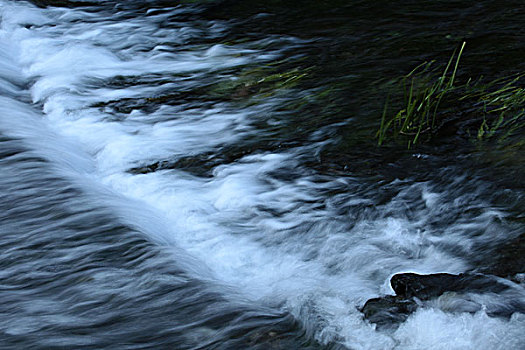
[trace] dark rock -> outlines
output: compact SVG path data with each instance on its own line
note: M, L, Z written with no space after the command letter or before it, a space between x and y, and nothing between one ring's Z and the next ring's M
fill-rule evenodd
M478 292L491 292L498 293L508 288L507 286L488 276L471 274L462 274L456 275L444 273L440 273L427 275L421 275L413 273L404 273L394 275L391 279L391 285L398 297L409 298L416 297L422 300L426 300L437 297L446 292L461 292L465 291Z
M493 277L475 274L462 274L456 275L445 273L441 273L426 275L421 275L413 273L403 273L394 275L391 279L390 283L396 294L395 296L388 295L383 297L371 299L367 301L361 310L367 320L381 327L394 326L401 322L405 321L423 302L438 297L447 292L463 293L474 292L481 292L500 293L510 288L509 286L498 281ZM513 310L499 310L491 313L495 316L509 316L514 310L519 308L512 307Z
M406 320L410 314L416 310L418 306L416 302L412 299L407 299L389 295L384 297L371 299L367 301L361 310L363 313L365 318L371 322L376 324L380 327L382 327L402 322Z

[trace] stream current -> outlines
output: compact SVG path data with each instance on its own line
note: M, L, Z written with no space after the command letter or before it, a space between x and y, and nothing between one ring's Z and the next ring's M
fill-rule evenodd
M396 273L476 272L481 261L492 259L491 248L523 233L523 221L507 219L523 207L523 191L493 182L457 155L446 158L411 151L400 166L384 160L387 174L370 173L361 162L347 164L343 170L320 165L322 152L340 140L334 130L360 125L354 115L320 124L313 130L281 108L286 98L304 98L304 91L294 87L259 94L255 102L242 87L232 91L233 98L224 98L220 87L243 79L239 72L299 58L317 39L286 34L246 35L246 40L224 41L235 20L213 19L197 4L173 5L165 1L101 1L65 7L38 7L25 1L0 1L0 349L525 349L525 314L511 310L517 300L525 303L523 287L516 283L511 292L499 294L477 292L459 296L447 295L424 305L398 326L380 328L364 319L360 309L368 299L393 293L388 280ZM491 317L489 310L509 309L508 317ZM413 166L416 173L400 176L402 166ZM261 12L253 20L269 15Z

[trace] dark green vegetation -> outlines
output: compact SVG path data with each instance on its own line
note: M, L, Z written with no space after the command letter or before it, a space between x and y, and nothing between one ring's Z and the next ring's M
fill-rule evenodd
M474 132L478 141L486 140L499 134L498 142L502 143L510 136L522 130L525 125L525 91L523 83L523 75L517 75L484 83L482 79L474 82L470 79L465 84L455 84L455 78L461 55L466 44L464 41L457 56L452 73L450 71L455 55L453 54L442 74L435 78L430 72L432 62L424 63L402 78L398 84L403 92L402 106L397 113L392 115L387 101L384 108L380 127L377 133L379 146L390 135L398 139L402 136L408 136L408 146L415 145L423 134L436 134L444 124L445 118L462 118L470 121L477 126L477 132L471 128L466 130L470 133ZM446 107L440 109L443 99L448 103Z
M413 139L409 141L409 146L416 143L421 133L428 132L435 128L436 120L436 116L441 102L444 96L449 94L455 89L454 82L460 58L466 43L464 42L457 56L453 72L450 77L448 74L454 59L455 53L451 57L442 75L433 80L426 77L422 78L416 74L421 70L425 72L429 70L432 62L423 64L417 67L401 80L402 89L404 93L404 108L397 112L393 118L388 118L388 100L385 106L381 122L380 128L377 134L379 146L382 144L388 131L393 127L394 133L406 135L414 135Z

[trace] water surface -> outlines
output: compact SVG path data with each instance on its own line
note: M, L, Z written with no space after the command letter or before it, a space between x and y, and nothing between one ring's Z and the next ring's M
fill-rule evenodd
M452 132L413 150L395 143L379 148L374 137L390 81L430 58L443 65L463 39L469 45L458 78L485 75L496 78L523 70L523 5L514 0L496 7L492 2L403 2L402 6L390 2L340 1L178 3L165 1L35 2L1 1L0 43L0 244L2 248L0 288L0 342L7 348L330 349L517 349L524 346L525 315L515 306L525 302L524 285L501 279L513 287L506 293L475 292L448 296L426 303L403 323L382 329L364 319L360 309L369 298L393 294L388 281L394 273L478 272L493 273L500 246L523 234L523 147L519 142L505 147L477 144L461 131L465 120L456 123ZM510 278L524 267L497 274ZM488 316L504 308L510 317Z

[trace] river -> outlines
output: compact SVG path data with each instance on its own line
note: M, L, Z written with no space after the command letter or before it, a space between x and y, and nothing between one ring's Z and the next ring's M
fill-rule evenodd
M445 62L458 44L467 36L465 64L471 75L510 74L523 67L523 5L514 1L498 9L488 1L456 1L447 8L441 0L431 4L352 1L317 2L245 1L188 2L162 1L0 1L0 349L525 349L525 315L515 304L525 305L523 283L500 278L512 286L512 292L498 294L480 291L445 295L424 304L400 324L382 328L364 318L360 310L368 299L394 294L388 280L396 273L488 273L500 246L524 233L523 148L494 151L455 134L413 149L393 144L377 147L375 136L389 78L401 75L427 59ZM507 317L493 317L493 310L507 310ZM491 48L492 60L482 53Z

